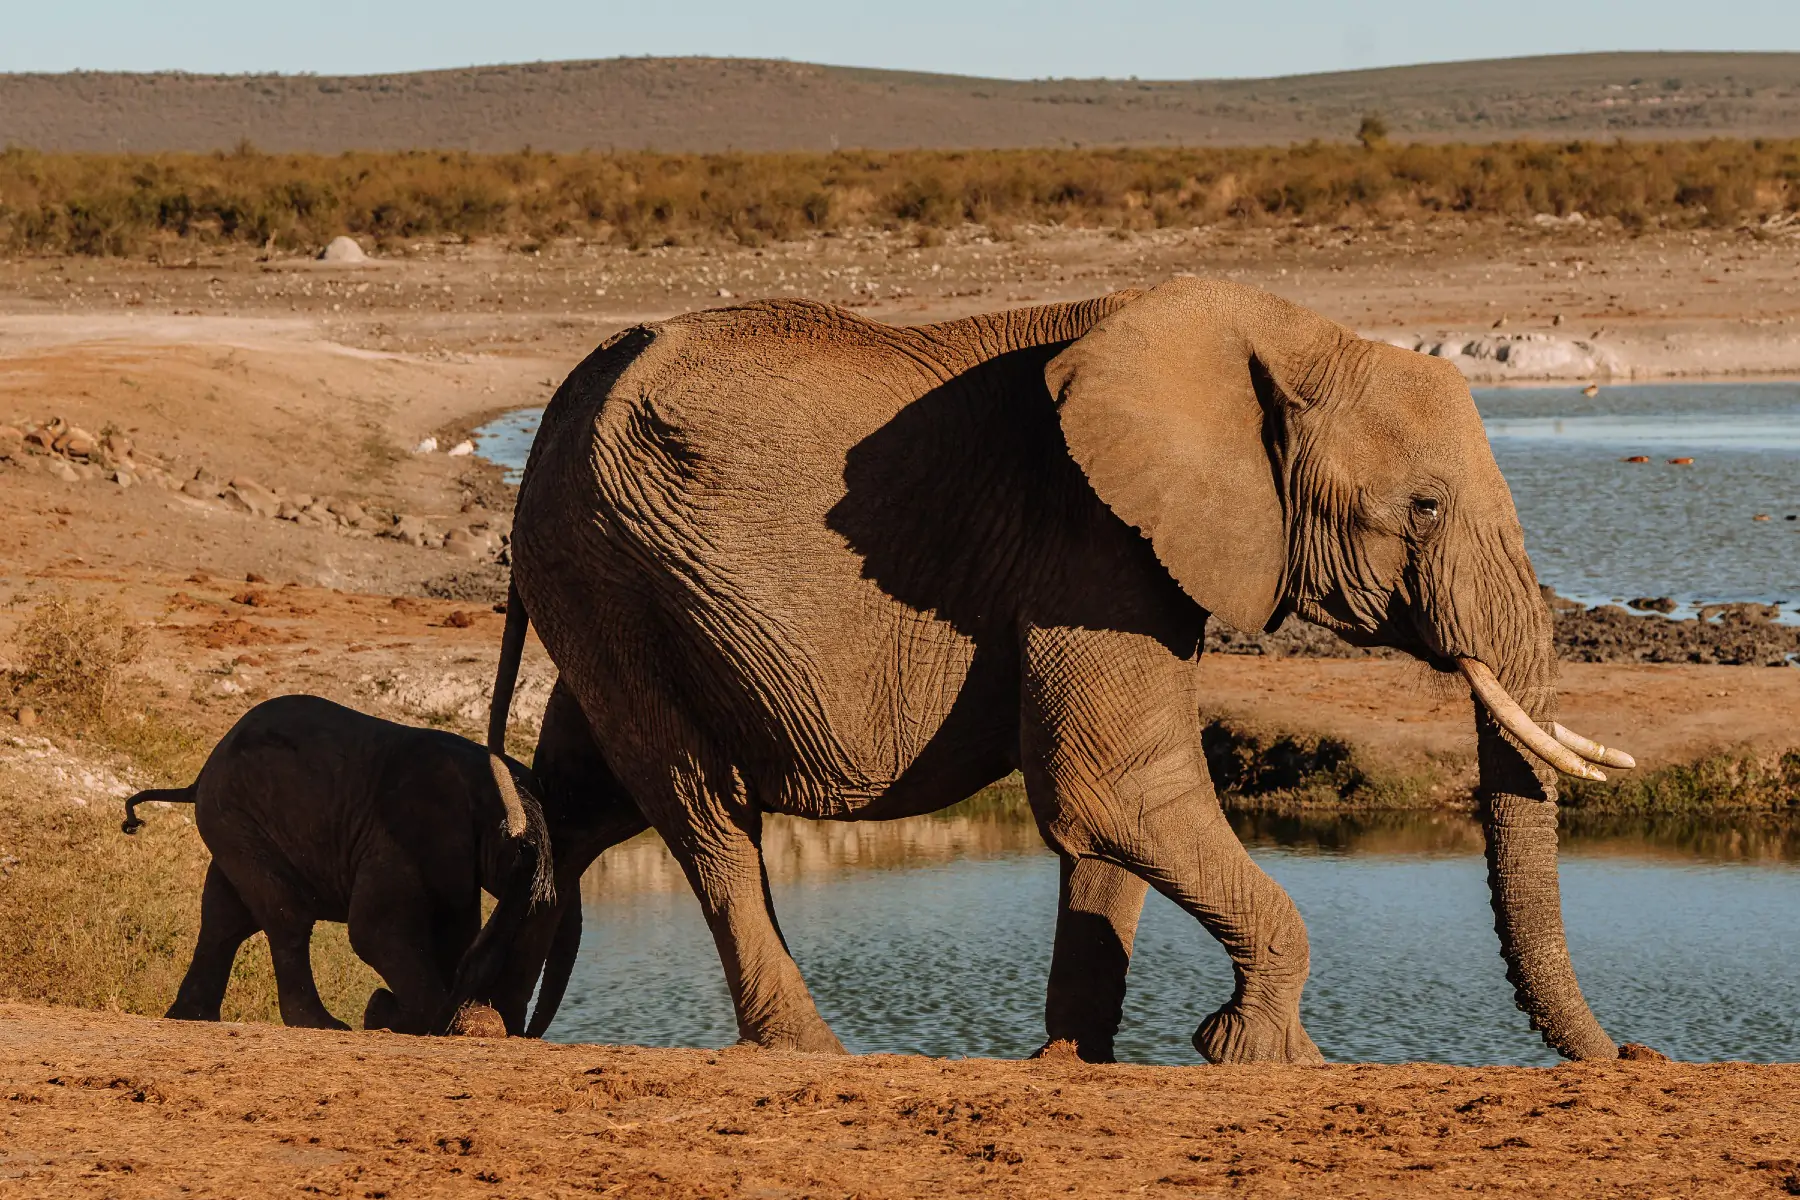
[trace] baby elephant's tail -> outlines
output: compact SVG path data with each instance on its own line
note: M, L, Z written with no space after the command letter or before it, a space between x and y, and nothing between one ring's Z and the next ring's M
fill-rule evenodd
M173 789L150 789L138 792L125 802L125 819L121 826L122 832L128 835L135 833L145 823L134 812L139 803L158 802L173 804L190 804L194 802L193 790L191 786Z

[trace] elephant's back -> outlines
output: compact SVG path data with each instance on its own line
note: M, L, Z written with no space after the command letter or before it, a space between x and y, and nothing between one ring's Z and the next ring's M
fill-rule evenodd
M556 475L559 487L569 484L565 471L592 472L600 489L656 474L680 490L740 490L765 480L789 498L809 467L828 473L855 442L949 375L943 367L916 353L909 330L872 323L828 305L783 299L690 314L651 326L634 327L609 340L575 370L547 408L526 474L526 491L534 485L533 474Z
M370 853L416 855L425 830L433 843L468 845L470 787L485 781L486 749L448 732L401 725L310 695L288 695L264 701L242 716L208 758L195 787L196 823L215 855L228 844L286 863L295 882L305 884L325 911L336 911L346 904L360 861Z

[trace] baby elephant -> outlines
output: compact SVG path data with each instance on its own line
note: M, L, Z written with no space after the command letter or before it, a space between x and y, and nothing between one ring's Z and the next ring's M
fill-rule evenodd
M265 701L243 716L216 747L193 784L185 788L139 792L126 803L126 834L142 825L134 810L146 800L194 804L198 829L213 856L204 884L200 933L194 957L167 1017L217 1021L233 961L241 943L260 929L268 934L283 1021L290 1026L347 1028L324 1008L311 973L310 934L316 921L348 922L351 946L388 984L372 993L363 1025L416 1033L439 1032L449 1021L445 1008L460 960L481 926L480 892L504 895L510 885L550 898L551 864L548 835L525 768L451 733L394 724L313 696L293 695Z

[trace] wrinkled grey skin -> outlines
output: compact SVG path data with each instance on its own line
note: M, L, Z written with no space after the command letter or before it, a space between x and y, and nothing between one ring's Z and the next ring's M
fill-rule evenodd
M348 922L351 946L388 984L371 995L364 1026L414 1033L440 1032L453 1014L448 1004L457 966L480 929L480 892L554 900L548 890L548 837L524 768L450 733L394 724L313 696L293 695L266 701L244 715L215 748L192 786L144 792L127 801L126 833L137 828L136 806L147 801L192 802L197 826L212 855L202 894L202 920L194 957L167 1017L217 1021L234 959L243 941L259 930L268 934L283 1021L289 1026L346 1029L320 1002L308 956L312 929L317 921Z
M1514 510L1465 383L1449 364L1371 341L1269 294L1224 282L1177 279L1150 291L911 328L886 327L819 304L778 300L682 317L615 337L572 373L546 411L516 508L510 663L529 613L610 770L680 860L716 939L744 1039L769 1046L836 1051L776 925L757 844L765 811L829 819L889 819L938 809L1019 768L1043 836L1063 858L1063 886L1047 1016L1050 1037L1073 1039L1085 1058L1108 1058L1144 888L1160 889L1221 941L1235 963L1235 993L1199 1025L1194 1044L1210 1061L1320 1061L1298 1015L1310 955L1304 926L1289 897L1250 860L1222 817L1201 750L1197 660L1208 616L1254 631L1295 613L1357 643L1394 645L1447 672L1459 655L1481 660L1539 721L1555 706L1550 628ZM1554 777L1483 715L1477 721L1492 900L1516 998L1551 1045L1571 1057L1611 1057L1616 1049L1589 1013L1568 962L1556 883ZM512 667L504 654L494 717L503 724Z

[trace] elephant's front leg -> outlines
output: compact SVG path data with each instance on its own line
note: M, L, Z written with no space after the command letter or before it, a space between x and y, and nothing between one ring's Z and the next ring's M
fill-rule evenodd
M1323 1061L1300 1021L1299 1000L1310 966L1305 925L1287 893L1252 862L1219 808L1202 750L1194 665L1153 636L1044 626L1027 633L1022 735L1023 764L1029 797L1046 834L1061 854L1109 860L1147 881L1200 921L1233 960L1236 987L1230 1000L1201 1023L1194 1046L1211 1062Z
M1081 1059L1090 1062L1114 1062L1114 1040L1119 1029L1133 942L1147 888L1145 881L1113 863L1094 857L1074 858L1062 856L1058 915L1045 1012L1048 1042L1073 1042Z

